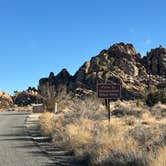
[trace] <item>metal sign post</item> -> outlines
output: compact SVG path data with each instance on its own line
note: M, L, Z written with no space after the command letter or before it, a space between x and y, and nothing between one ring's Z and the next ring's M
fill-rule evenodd
M97 86L97 90L98 98L100 98L105 99L105 103L108 113L108 121L110 122L111 117L110 102L111 98L112 100L115 99L113 100L118 99L122 98L121 97L121 85L119 84L115 84L101 83L103 84L98 84Z
M107 100L107 104L108 116L108 120L110 124L111 116L110 103L109 99L108 98Z

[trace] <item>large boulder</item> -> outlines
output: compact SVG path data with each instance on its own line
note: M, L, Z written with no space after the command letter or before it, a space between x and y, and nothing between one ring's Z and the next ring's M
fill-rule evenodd
M13 101L11 96L7 93L4 92L0 90L0 109L11 107L13 105Z

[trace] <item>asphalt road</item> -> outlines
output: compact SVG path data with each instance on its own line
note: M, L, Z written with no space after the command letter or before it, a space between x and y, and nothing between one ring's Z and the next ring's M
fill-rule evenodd
M49 166L54 165L50 163L53 162L43 153L40 150L30 138L26 132L24 127L24 123L27 115L27 113L6 112L0 112L0 166Z

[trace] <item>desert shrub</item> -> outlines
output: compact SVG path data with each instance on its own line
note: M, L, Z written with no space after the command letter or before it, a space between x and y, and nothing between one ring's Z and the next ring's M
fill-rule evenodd
M166 104L166 90L150 90L147 95L146 100L145 100L147 105L149 106L153 106L159 102L159 101L164 104Z
M141 153L137 153L137 154L131 151L132 152L125 153L118 151L112 151L108 156L103 158L104 159L94 165L99 166L147 166L147 160L145 156Z
M68 106L70 105L68 104L72 102L72 95L64 93L60 93L57 97L50 98L45 100L44 102L44 106L46 109L46 111L53 112L55 107L55 103L59 104L58 105L58 110L61 110L59 111L63 110Z
M151 112L153 116L154 115L156 118L160 119L164 117L166 117L166 104L161 104L163 103L159 102L151 108Z
M136 99L136 106L139 107L143 106L143 105L142 101L138 99L137 101Z
M148 127L144 126L136 126L135 128L131 129L130 133L139 143L139 144L144 146L147 141L151 139L152 135L152 134L149 129Z
M163 90L161 94L161 98L160 99L161 103L166 104L166 90Z
M110 123L108 123L107 116L107 112L105 108L101 102L96 98L89 97L84 100L77 99L68 100L68 107L70 111L64 111L57 114L52 117L45 114L46 119L41 117L41 123L43 120L43 129L50 132L53 137L53 141L56 145L65 147L67 151L70 150L78 157L88 162L84 165L103 166L152 166L148 164L152 161L150 157L151 156L157 160L160 159L154 155L159 153L157 152L161 147L166 145L166 122L164 116L159 120L149 111L149 107L145 106L140 103L138 105L136 101L120 102L122 101L111 102L110 107L112 112L116 110L121 110L122 116L112 116ZM166 105L160 105L161 108L164 109ZM162 165L156 165L159 166L164 166ZM161 160L165 159L160 158Z
M166 134L164 127L161 126L157 124L153 125L138 125L135 127L129 130L129 135L130 135L136 140L137 140L139 146L142 150L147 152L151 151L154 152L160 147L164 145L166 140L165 139L165 132Z
M143 112L144 112L143 107L143 105L140 101L138 106L137 100L136 102L131 101L125 102L118 101L116 102L113 103L114 107L112 110L111 114L117 117L130 116L140 117Z
M43 104L44 104L44 106L46 110L47 111L52 112L54 108L55 104L55 98L50 98L52 99L46 99Z
M149 159L148 166L165 166L166 164L166 146L162 146L164 147L160 147L155 154L153 153L149 155Z
M54 128L54 124L53 119L54 116L53 113L50 113L49 112L42 114L40 117L40 129L43 135L46 136L51 136L53 132Z

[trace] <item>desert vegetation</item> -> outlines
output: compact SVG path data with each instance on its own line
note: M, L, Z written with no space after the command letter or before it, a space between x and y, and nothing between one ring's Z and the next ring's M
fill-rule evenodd
M162 89L160 90L156 88L151 88L147 93L145 98L146 102L146 104L150 106L154 106L156 104L160 101L161 103L166 104L166 89Z
M89 98L82 100L75 98L71 98L68 96L64 96L63 100L59 100L59 104L61 109L58 114L44 113L40 118L40 123L42 134L52 137L52 141L58 146L64 147L68 150L73 152L76 157L86 162L86 165L105 166L166 166L166 105L159 103L150 108L141 101L118 101L110 103L111 113L112 114L110 124L107 119L107 112L101 100L94 98Z

